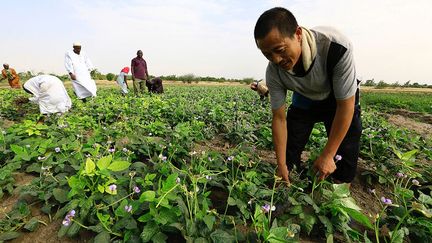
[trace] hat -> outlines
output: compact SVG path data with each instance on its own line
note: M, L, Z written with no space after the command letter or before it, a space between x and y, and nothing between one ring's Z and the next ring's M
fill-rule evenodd
M79 42L74 42L73 44L74 48L76 46L81 46L81 43Z
M129 72L129 67L125 67L120 71L125 73L128 74Z

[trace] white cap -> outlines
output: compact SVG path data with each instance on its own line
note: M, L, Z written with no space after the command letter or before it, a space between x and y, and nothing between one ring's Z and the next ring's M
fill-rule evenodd
M73 46L81 46L81 43L79 42L75 42L74 41Z

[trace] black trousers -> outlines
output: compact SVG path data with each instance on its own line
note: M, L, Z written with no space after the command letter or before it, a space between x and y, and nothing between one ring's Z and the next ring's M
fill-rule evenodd
M309 109L303 109L292 105L288 108L287 115L287 124L288 136L286 154L288 170L292 170L295 164L300 169L300 156L305 147L315 123L320 122L324 123L328 137L329 136L336 109L335 104L330 106L325 102L321 105L319 104ZM360 138L362 131L361 110L359 105L355 105L354 114L350 127L337 152L337 155L342 155L342 160L336 163L337 168L331 176L335 179L342 182L351 182L355 177L360 146ZM356 100L356 104L358 104L357 99Z

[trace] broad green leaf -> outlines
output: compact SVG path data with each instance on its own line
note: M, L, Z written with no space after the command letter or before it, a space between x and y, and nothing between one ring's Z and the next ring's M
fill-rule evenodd
M24 148L20 146L13 144L12 145L11 143L10 148L15 154L20 156L24 154L25 154Z
M157 233L153 236L151 240L152 240L153 243L165 243L168 238L167 235L163 234L165 233L159 232Z
M139 199L140 202L153 202L155 199L155 195L156 195L155 191L148 190L150 191L146 191L142 193Z
M95 163L89 158L87 158L85 166L85 173L88 175L93 175L95 171Z
M350 194L349 187L347 183L342 183L344 184L334 184L332 185L334 190L334 195L335 195L339 198L348 197Z
M39 220L35 217L31 218L25 225L24 228L29 231L33 232L37 227L39 224Z
M334 241L334 239L333 234L328 234L326 238L326 243L333 243Z
M54 198L59 202L62 203L64 203L68 201L68 198L67 197L68 191L58 188L54 188L53 191Z
M357 211L361 211L361 209L355 202L353 198L349 197L345 198L343 198L336 200L340 202L343 207L352 209Z
M334 230L333 229L333 225L329 218L325 216L322 215L318 216L318 217L321 222L326 228L326 230L327 234L333 234Z
M369 229L373 229L372 223L370 221L368 217L363 214L359 211L349 208L344 208L344 209L348 214L351 218L365 226L369 228Z
M401 159L401 160L405 161L409 161L418 151L419 150L415 149L413 150L412 150L402 154Z
M235 242L235 237L230 234L227 232L220 229L218 229L216 230L210 234L210 238L212 239L214 243L228 243Z
M227 204L228 202L228 205L232 206L236 205L236 199L235 201L232 197L228 197Z
M207 226L210 231L212 231L214 223L215 223L215 217L211 215L205 215L203 219L204 222Z
M419 195L418 199L421 203L426 204L432 205L432 197L425 194L420 191L418 191L420 195Z
M284 243L288 241L293 237L288 236L288 228L286 227L276 227L271 229L270 230L270 231L266 241L272 243Z
M104 193L105 189L103 185L98 184L97 189L98 187L99 192Z
M106 231L102 231L104 232L100 232L94 239L94 243L105 243L110 242L111 238L109 233Z
M159 232L159 228L157 224L153 221L152 221L148 223L144 226L142 233L141 232L140 237L142 241L143 242L149 242L155 234Z
M110 155L106 156L105 156L99 159L97 163L97 167L101 170L108 168L108 167L110 164L112 160L112 156Z
M422 213L425 217L430 218L432 217L432 209L428 209L422 204L416 202L412 202L412 208L417 211Z
M305 214L305 217L302 223L306 230L306 233L309 235L313 228L313 227L317 221L317 219L314 215L310 214Z
M0 241L5 241L14 239L19 237L20 235L21 237L21 233L15 232L4 232L6 233L1 233L0 236Z
M108 169L115 172L122 171L129 168L129 167L131 163L126 161L115 161L111 163L108 167Z

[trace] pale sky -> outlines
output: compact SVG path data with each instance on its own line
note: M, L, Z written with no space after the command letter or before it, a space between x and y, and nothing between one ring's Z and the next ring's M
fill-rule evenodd
M79 41L97 69L103 73L111 72L117 74L124 66L128 66L139 48L143 51L151 75L180 75L192 73L198 76L208 76L232 78L264 78L267 62L255 45L253 31L257 19L261 13L272 7L281 6L292 11L300 25L307 27L326 25L339 29L352 41L358 76L364 80L373 78L377 81L383 80L389 83L403 83L407 81L432 84L432 68L429 61L432 55L432 13L432 0L300 0L296 1L272 0L161 0L157 1L143 0L76 0L72 1L60 0L0 0L1 38L0 62L9 64L19 72L27 71L65 74L64 61L64 53L72 47L72 42Z

